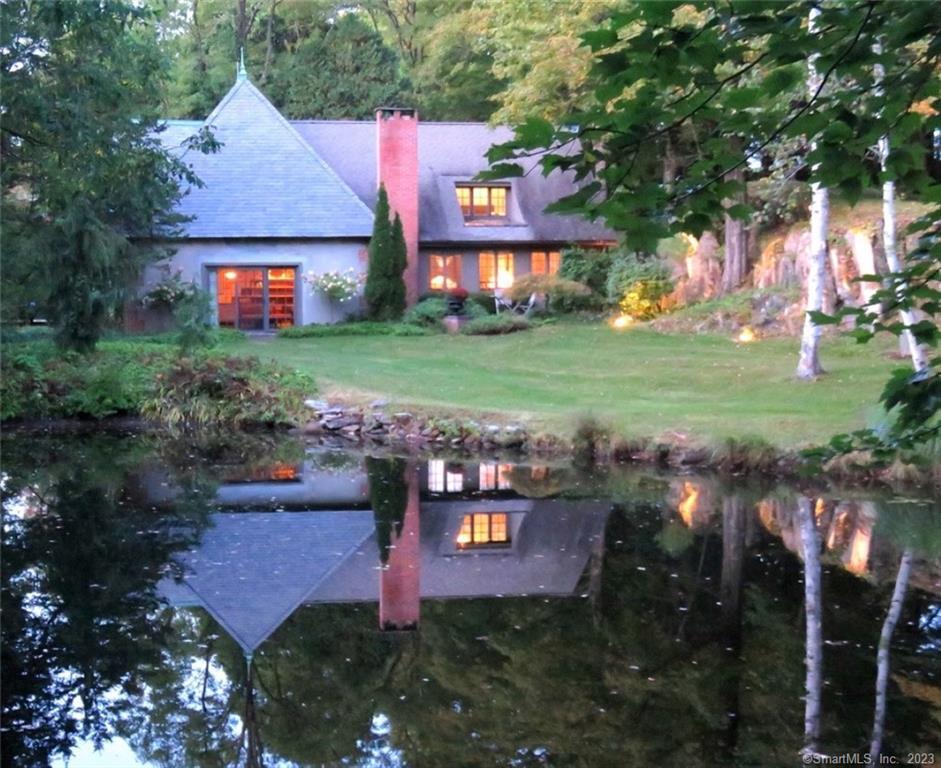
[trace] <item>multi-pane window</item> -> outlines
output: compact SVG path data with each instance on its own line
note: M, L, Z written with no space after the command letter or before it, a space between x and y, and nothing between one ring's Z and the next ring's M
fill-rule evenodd
M458 185L456 189L457 199L465 220L503 218L507 217L507 188L500 186L482 186Z
M511 542L507 513L474 513L463 516L461 527L458 533L456 541L459 548L464 548L484 546L508 546Z
M479 286L481 291L488 290L508 288L512 286L514 279L514 257L512 252L497 252L489 251L479 253Z
M458 288L461 283L461 255L429 255L429 289L434 290L452 290Z
M552 275L557 273L560 267L561 261L561 253L556 251L548 252L532 252L531 257L531 273L541 275Z
M479 467L479 490L483 491L504 490L512 488L511 477L512 465L508 464L498 464L482 463Z
M448 467L443 460L429 460L428 465L428 491L432 493L456 493L462 491L464 480L463 471L459 468Z

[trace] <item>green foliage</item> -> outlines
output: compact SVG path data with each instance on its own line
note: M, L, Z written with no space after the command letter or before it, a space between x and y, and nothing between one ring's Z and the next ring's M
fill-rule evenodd
M181 180L196 182L186 164L159 145L156 93L161 92L166 62L151 12L141 4L112 0L95 3L36 3L18 0L0 5L0 47L3 51L4 106L2 187L5 250L18 257L10 285L15 303L34 301L56 327L59 345L84 352L93 348L142 264L163 255L145 237L172 234L179 221L173 212ZM37 289L24 295L23 276L31 272Z
M516 302L524 301L534 294L545 296L546 300L546 309L550 311L567 312L589 309L593 306L591 290L584 284L555 275L541 275L529 274L518 278L508 292L509 297Z
M375 212L374 227L368 250L368 269L364 292L369 319L379 321L400 319L405 308L406 294L403 275L407 260L407 254L401 221L397 213L394 222L390 223L390 212L388 199L384 186L380 185Z
M431 328L440 328L442 319L450 313L446 299L438 297L430 297L421 300L407 311L403 318L404 323ZM480 304L469 297L465 302L464 309L464 315L473 319L487 316L489 313ZM489 303L493 304L493 299L491 295Z
M607 278L611 267L614 251L610 249L595 249L573 246L562 250L562 259L559 271L559 276L586 285L599 300L603 301L607 294Z
M169 349L131 343L119 344L84 357L71 353L60 353L47 343L31 343L5 349L0 362L0 420L38 418L103 418L108 416L137 414L149 390L155 371L166 365L171 357Z
M248 0L247 11L249 30L244 44L247 72L288 118L371 119L378 105L413 103L412 89L395 48L383 41L368 17L353 4L344 7L344 13L337 15L335 2L311 0L301 3L272 3ZM204 119L232 85L240 47L232 4L223 0L201 0L190 12L168 13L162 21L175 60L167 101L173 116Z
M470 321L461 328L461 333L467 335L501 335L530 329L530 321L523 316L506 312L496 315L481 317Z
M390 323L367 321L361 321L331 324L314 324L282 328L278 332L278 337L290 339L334 337L341 336L423 336L433 332L429 329L418 326L407 320L400 323Z
M171 428L185 430L208 426L271 426L296 423L304 413L303 400L314 392L313 383L306 376L251 357L203 356L178 358L155 376L153 388L141 406L142 415L163 423Z
M212 295L192 283L177 301L173 309L173 315L178 330L177 341L181 354L189 354L199 348L209 348L215 341L212 324Z
M607 290L610 301L617 304L622 312L638 319L648 319L662 312L664 308L664 300L672 290L671 273L668 267L656 258L643 258L633 253L624 253L618 255L613 260L607 283Z

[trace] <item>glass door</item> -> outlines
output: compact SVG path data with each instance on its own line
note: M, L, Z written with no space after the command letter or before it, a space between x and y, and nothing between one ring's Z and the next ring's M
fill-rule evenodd
M260 269L220 268L217 283L218 311L218 321L220 326L231 327L241 330L263 330L265 317L264 272Z
M267 270L268 306L268 328L273 329L293 326L295 322L295 268L271 268Z
M250 268L220 267L216 272L215 279L218 325L225 327L230 327L245 331L270 330L295 325L295 268Z

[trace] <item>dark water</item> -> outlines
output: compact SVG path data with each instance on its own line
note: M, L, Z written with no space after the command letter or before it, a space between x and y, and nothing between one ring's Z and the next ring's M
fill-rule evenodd
M941 502L832 489L775 487L704 477L675 477L614 470L585 474L570 467L380 459L309 447L285 437L194 444L150 436L43 438L16 434L3 440L2 688L4 765L135 766L800 766L802 749L863 760L875 738L884 754L909 762L941 761Z

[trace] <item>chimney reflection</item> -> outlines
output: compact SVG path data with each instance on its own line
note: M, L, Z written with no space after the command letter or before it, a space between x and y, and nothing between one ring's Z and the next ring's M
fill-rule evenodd
M402 481L405 485L405 508L401 526L397 526L392 530L387 562L380 569L379 620L381 630L413 630L418 628L420 611L420 573L421 567L419 481L418 469L414 463L405 463Z

